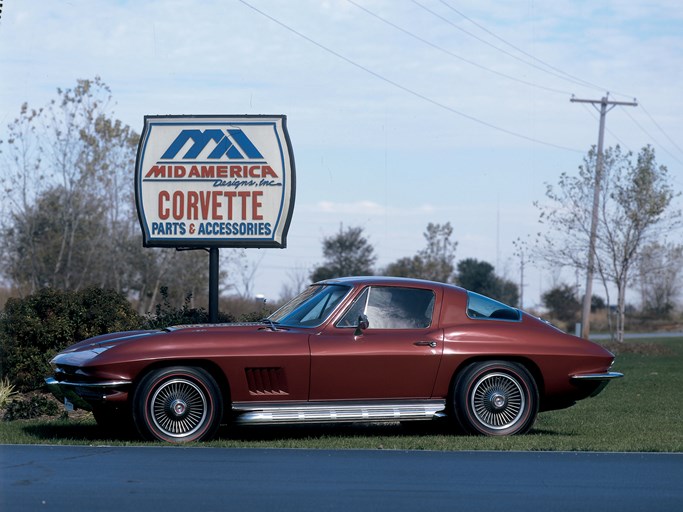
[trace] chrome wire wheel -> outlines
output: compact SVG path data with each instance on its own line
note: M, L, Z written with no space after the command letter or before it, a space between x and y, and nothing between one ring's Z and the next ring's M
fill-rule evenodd
M173 438L190 437L203 426L207 413L207 399L205 393L191 380L177 378L165 382L157 389L149 403L150 411L150 416L155 426L162 434Z
M454 380L453 396L453 412L459 424L467 434L498 436L522 434L530 430L535 421L539 406L539 396L538 387L534 378L526 367L516 362L499 360L472 362L459 373Z
M212 438L218 430L223 414L223 398L220 389L212 375L202 368L186 366L177 366L153 370L143 377L134 390L132 401L133 419L139 433L145 439L179 443L204 440Z
M525 410L526 403L522 387L518 381L510 375L500 372L486 374L475 383L471 395L471 408L477 420L486 427L495 430L502 430L512 427L520 418Z

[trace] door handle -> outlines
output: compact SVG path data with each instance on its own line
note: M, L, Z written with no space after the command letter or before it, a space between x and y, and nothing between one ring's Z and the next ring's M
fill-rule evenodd
M437 342L433 341L418 341L413 343L416 346L428 346L432 348L438 347L437 346Z

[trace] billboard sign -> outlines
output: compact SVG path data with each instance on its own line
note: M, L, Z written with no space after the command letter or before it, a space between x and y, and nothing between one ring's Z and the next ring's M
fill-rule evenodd
M145 247L238 247L247 248L286 247L286 238L294 206L295 188L295 166L284 115L243 115L239 116L145 116L144 127L138 149L135 176L136 203Z

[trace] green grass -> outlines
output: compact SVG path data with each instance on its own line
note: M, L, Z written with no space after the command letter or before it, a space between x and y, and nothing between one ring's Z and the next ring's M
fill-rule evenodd
M683 402L679 391L683 388L683 339L672 339L645 346L637 342L628 342L626 353L618 355L615 370L625 373L625 378L611 383L598 397L582 401L568 409L540 414L533 430L528 435L503 438L475 437L453 434L443 426L428 424L422 430L407 429L398 424L340 425L222 428L216 440L200 446L233 447L257 447L336 449L458 450L506 450L683 452ZM159 445L103 437L92 419L88 417L80 420L29 420L0 423L0 444L18 444Z

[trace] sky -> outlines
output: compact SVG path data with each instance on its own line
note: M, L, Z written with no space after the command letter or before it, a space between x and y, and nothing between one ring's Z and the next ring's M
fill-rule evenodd
M286 249L250 249L245 256L257 267L253 292L275 300L285 286L323 263L322 240L345 227L360 226L375 250L377 269L423 248L426 224L451 222L457 243L456 260L475 258L493 263L498 274L520 283L520 262L512 242L543 230L534 201L544 201L546 184L556 184L561 173L575 173L591 146L597 144L599 112L590 104L572 103L569 98L637 101L638 107L617 106L607 114L605 146L619 145L636 153L647 144L654 146L658 163L668 167L676 190L683 190L683 3L678 0L295 0L69 0L4 0L0 20L0 138L23 104L40 108L56 97L56 89L74 87L78 79L100 77L112 89L114 116L141 133L145 115L186 114L286 114L296 167L296 201ZM540 260L525 265L524 307L538 306L541 294L561 280L574 285L575 275L547 268ZM681 243L682 232L671 236Z

